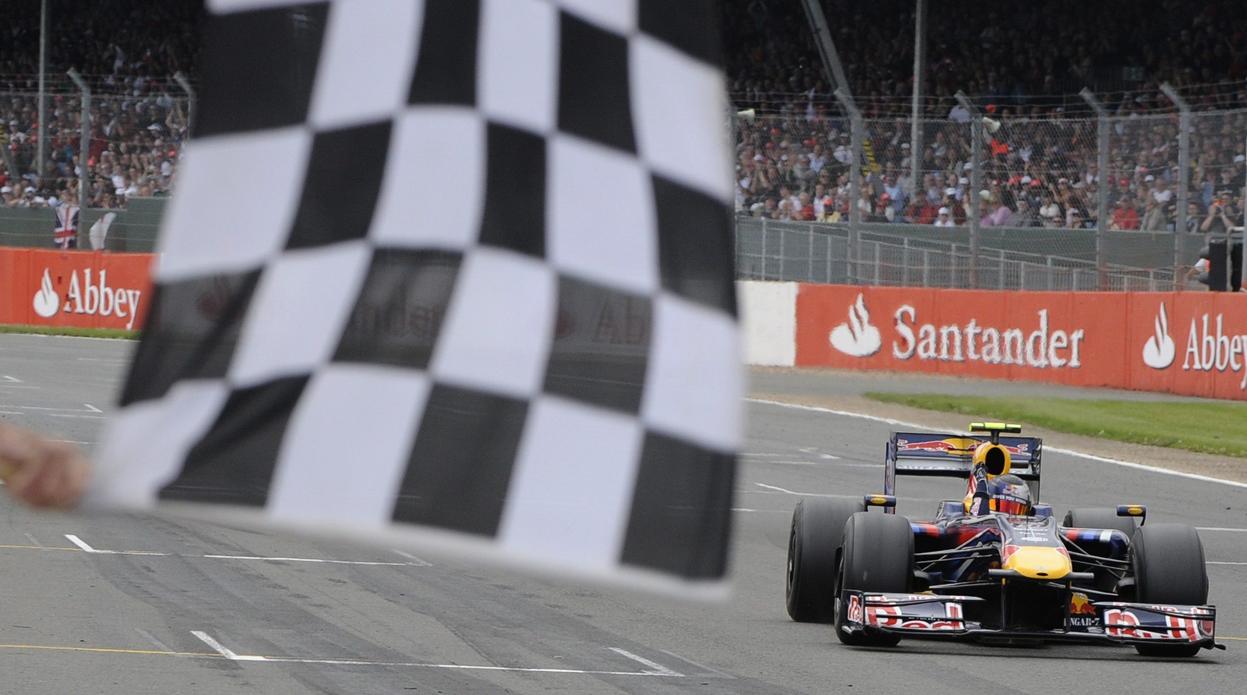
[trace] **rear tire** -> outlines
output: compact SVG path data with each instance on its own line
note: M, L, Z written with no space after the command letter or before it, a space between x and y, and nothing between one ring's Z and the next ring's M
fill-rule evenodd
M1130 538L1135 532L1137 525L1135 518L1118 516L1115 509L1107 508L1075 508L1068 511L1062 524L1066 527L1098 529L1111 529L1120 531Z
M866 509L863 501L815 499L799 501L794 510L790 529L785 594L787 611L791 619L798 622L831 623L834 619L834 604L837 593L836 582L836 559L842 543L846 521L856 513Z
M1208 584L1202 543L1195 529L1187 525L1167 523L1152 523L1140 527L1134 534L1132 540L1132 560L1136 583L1136 601L1142 603L1185 605L1201 605L1207 602ZM1145 656L1168 657L1192 657L1202 648L1190 645L1135 645L1137 652Z
M913 531L907 518L892 514L859 513L853 515L845 526L836 598L838 605L841 591L851 589L885 593L908 593L913 583ZM849 633L842 629L845 622L843 609L837 609L835 625L836 637L844 644L858 646L894 646L901 640L898 635L884 634L866 635Z

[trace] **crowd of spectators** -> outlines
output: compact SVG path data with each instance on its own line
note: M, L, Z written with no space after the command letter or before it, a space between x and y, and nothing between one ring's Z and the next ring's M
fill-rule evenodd
M92 0L89 12L76 0L48 0L49 14L45 157L42 173L38 165L38 68L41 0L9 0L6 4L6 24L0 31L0 141L3 157L0 161L0 203L5 207L44 207L77 194L81 169L81 104L78 90L65 74L70 67L82 74L92 90L90 146L85 158L91 197L89 207L121 208L130 198L167 195L174 182L177 161L188 126L185 96L170 76L178 72L193 76L202 0L168 0L139 3L126 0Z
M1099 196L1108 199L1107 226L1123 230L1166 231L1178 225L1178 116L1156 86L1162 81L1178 85L1194 109L1186 229L1197 232L1242 219L1247 107L1244 22L1228 21L1246 10L1232 2L1134 4L1053 2L1003 10L983 2L939 3L930 14L927 86L917 181L912 180L909 107L912 67L912 3L823 1L828 22L865 121L860 198L851 202L847 176L852 158L849 123L830 96L806 21L797 3L726 0L725 24L729 43L729 83L736 109L752 109L756 116L736 119L737 212L776 219L843 221L855 203L864 221L963 225L976 195L983 225L1078 228L1097 226ZM1104 94L1111 117L1108 172L1097 171L1097 122L1075 91L1124 76L1138 77L1131 90ZM979 188L972 190L971 115L950 97L959 89L971 94L992 128L982 144Z

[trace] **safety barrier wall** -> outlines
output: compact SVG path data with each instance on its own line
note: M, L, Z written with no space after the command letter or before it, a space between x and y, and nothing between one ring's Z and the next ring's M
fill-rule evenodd
M154 256L150 254L79 251L65 252L24 248L0 247L0 323L48 326L66 326L133 330L141 327L150 302L150 267Z
M1140 292L1016 292L799 284L795 293L794 366L829 367L971 376L1165 392L1186 395L1247 400L1247 294ZM765 292L758 283L740 283L746 312L753 306L747 295ZM762 323L746 316L747 331ZM787 309L771 305L766 310L783 314ZM762 338L747 334L746 345Z

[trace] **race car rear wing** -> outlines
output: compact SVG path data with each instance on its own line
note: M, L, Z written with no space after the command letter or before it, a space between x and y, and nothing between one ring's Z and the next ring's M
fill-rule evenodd
M886 446L884 494L895 495L895 476L900 475L954 477L968 480L974 450L982 443L992 441L989 434L957 434L920 432L893 432ZM1010 472L1030 483L1036 502L1039 498L1042 441L1039 437L998 436L999 444L1008 450L1012 464Z

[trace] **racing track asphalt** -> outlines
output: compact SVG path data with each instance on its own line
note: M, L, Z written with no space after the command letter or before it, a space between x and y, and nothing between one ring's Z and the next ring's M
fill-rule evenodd
M0 499L0 693L469 693L482 692L653 693L866 693L1239 692L1247 677L1247 490L1052 454L1047 455L1042 495L1058 509L1123 501L1145 501L1152 516L1199 525L1210 562L1209 570L1213 602L1220 606L1218 633L1230 649L1180 661L1146 661L1129 649L1080 647L1008 648L910 641L891 651L841 647L827 626L793 624L784 615L782 587L789 513L799 495L855 495L879 489L885 423L750 402L748 442L738 483L733 597L727 604L701 605L541 580L436 557L405 556L385 547L369 548L151 516L96 517L33 513ZM0 416L68 440L93 443L110 406L130 345L121 342L0 335ZM911 478L900 483L900 511L920 515L934 509L937 498L960 494L958 482Z

